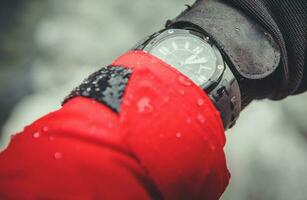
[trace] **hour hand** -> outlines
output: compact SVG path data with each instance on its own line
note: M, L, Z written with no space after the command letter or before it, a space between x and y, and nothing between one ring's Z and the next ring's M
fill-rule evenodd
M191 59L192 56L187 59L186 60L183 64L187 65L194 64L202 64L207 62L209 61L205 58L201 58L196 60Z

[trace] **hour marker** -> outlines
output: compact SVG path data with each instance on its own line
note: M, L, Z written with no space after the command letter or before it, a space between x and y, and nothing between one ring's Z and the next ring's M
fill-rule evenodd
M207 82L207 78L204 76L200 76L197 80L201 83L205 82L206 80Z
M200 54L203 50L204 49L200 47L197 47L193 50L196 54Z
M172 45L175 50L179 49L178 48L177 44L174 42L172 42Z
M189 49L190 44L191 43L187 42L185 44L185 49Z

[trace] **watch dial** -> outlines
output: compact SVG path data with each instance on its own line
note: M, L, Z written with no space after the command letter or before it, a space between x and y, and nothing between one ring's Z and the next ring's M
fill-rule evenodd
M216 70L217 58L213 49L209 44L196 36L190 34L188 35L176 35L174 34L157 43L149 52L172 66L184 74L188 77L195 83L199 86L204 85L214 74Z

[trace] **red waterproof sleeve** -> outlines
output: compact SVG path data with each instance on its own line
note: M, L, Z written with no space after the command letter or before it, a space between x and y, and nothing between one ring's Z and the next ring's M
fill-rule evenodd
M229 181L229 175L226 165L223 149L225 142L224 132L219 114L206 94L189 80L177 71L160 60L144 52L136 51L124 54L112 64L131 68L133 72L126 87L119 114L114 112L106 106L87 98L80 97L74 98L65 104L61 109L42 118L26 128L23 132L14 137L8 149L0 154L0 199L201 199L214 200L220 197Z

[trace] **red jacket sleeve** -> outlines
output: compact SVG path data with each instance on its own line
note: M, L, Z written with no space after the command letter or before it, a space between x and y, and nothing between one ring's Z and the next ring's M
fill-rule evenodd
M223 128L217 111L206 94L175 70L161 61L143 52L130 52L117 59L114 64L133 68L133 74L125 91L120 113L115 113L106 106L88 98L78 97L67 102L61 109L42 118L25 128L23 132L15 136L6 150L0 154L0 199L203 199L214 200L220 197L229 181L229 174L227 169L223 150L225 139Z

